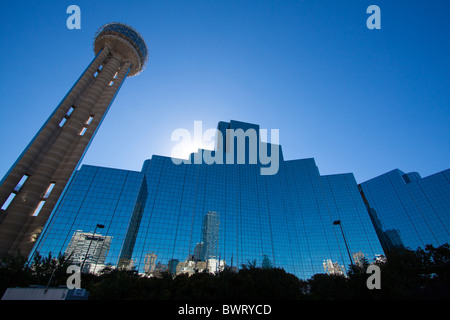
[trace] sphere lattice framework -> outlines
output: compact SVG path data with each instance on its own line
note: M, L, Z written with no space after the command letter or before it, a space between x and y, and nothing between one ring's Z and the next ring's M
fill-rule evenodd
M138 32L130 26L122 23L108 23L98 29L95 35L93 45L95 54L99 53L103 47L107 46L115 56L120 56L123 62L131 61L132 67L128 75L130 77L141 73L145 68L148 62L148 50L144 40Z

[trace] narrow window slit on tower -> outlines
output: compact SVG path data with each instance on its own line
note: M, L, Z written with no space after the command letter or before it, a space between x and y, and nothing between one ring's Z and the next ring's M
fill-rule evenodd
M75 108L73 105L68 111L66 114L66 117L70 117L70 116L74 110Z
M79 135L82 136L84 135L87 129L87 128L91 123L93 119L94 115L90 115L87 121L86 121L84 126Z
M45 203L45 200L41 200L40 202L33 213L33 216L38 216L41 210Z
M1 208L1 210L6 210L16 195L15 193L11 193L9 197L7 199L3 204Z
M14 192L18 192L21 188L25 182L28 178L29 176L26 174L23 175L23 176L16 186L15 185Z
M93 119L93 116L90 116L86 122L85 125L90 125Z
M54 181L53 183L52 181L47 189L43 197L43 199L47 199L49 196L55 185Z
M59 124L60 127L63 127L65 123L67 120L68 119L64 117Z
M12 192L7 199L3 204L1 208L1 210L6 210L16 195L20 190L24 184L27 179L28 179L29 175L25 174L24 174L20 180L14 188Z
M59 124L60 127L63 127L64 125L70 117L74 110L75 110L75 106L72 106L67 112L66 114Z
M70 117L71 113L72 115L73 110L75 110L75 106L71 106L69 110L68 112L67 110L66 117Z
M101 64L95 73L94 72L94 77L97 77L98 76L102 69L102 65Z
M83 128L79 134L81 136L83 136L85 133L87 129L88 128L84 127Z

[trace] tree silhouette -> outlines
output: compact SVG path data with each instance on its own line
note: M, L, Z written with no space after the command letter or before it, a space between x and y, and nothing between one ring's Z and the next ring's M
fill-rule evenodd
M381 290L367 288L367 280L370 275L366 269L372 264L365 259L349 267L347 276L339 275L317 274L307 280L302 280L280 268L271 267L265 264L258 268L255 261L250 261L237 271L227 267L222 271L214 274L204 272L191 275L181 274L174 276L167 272L161 273L159 277L149 277L141 275L135 270L121 270L108 266L99 274L82 274L82 287L90 292L89 299L100 300L295 300L303 299L316 300L340 300L413 299L450 299L450 248L448 244L436 248L430 245L415 251L404 249L392 250L386 253L386 260L371 262L380 268L381 276ZM0 261L0 291L2 295L8 287L25 287L31 285L56 286L65 285L68 276L66 272L71 260L62 255L54 257L50 254L45 258L37 254L30 264L23 256L5 256Z

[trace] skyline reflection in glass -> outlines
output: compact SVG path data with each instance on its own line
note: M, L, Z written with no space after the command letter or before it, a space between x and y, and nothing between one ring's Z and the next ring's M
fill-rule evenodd
M75 234L92 233L97 222L106 226L98 236L108 237L108 250L99 250L105 257L99 257L102 264L129 269L135 268L139 273L154 276L169 270L172 274L219 271L226 267L239 268L242 264L255 263L260 266L280 267L302 279L307 279L318 273L345 274L348 266L365 258L370 262L384 254L352 173L320 176L314 158L285 161L279 147L279 171L273 175L260 175L261 164L195 164L175 164L170 157L155 156L144 162L141 172L105 168L85 165L78 171L34 249L41 254L65 252ZM235 121L219 122L219 129L258 128L259 126ZM338 219L341 223L340 228L333 224Z

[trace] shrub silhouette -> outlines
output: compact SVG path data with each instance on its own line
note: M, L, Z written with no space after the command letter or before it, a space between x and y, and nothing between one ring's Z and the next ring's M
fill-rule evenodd
M308 280L302 280L280 268L272 267L269 263L259 268L254 261L244 265L236 272L228 268L216 274L204 273L196 273L192 275L181 274L174 277L169 273L162 273L160 277L146 277L135 271L118 270L108 266L99 274L82 274L81 286L90 292L89 299L98 300L293 300L306 299L310 300L381 299L450 299L450 246L446 244L436 248L430 245L416 250L398 249L386 253L387 261L375 262L381 270L381 290L368 290L366 283L369 276L366 271L370 264L366 259L360 263L349 267L347 276L317 274ZM68 277L66 271L70 260L63 256L54 257L50 255L45 258L38 254L29 264L21 255L3 257L0 261L0 295L9 287L25 287L31 285L55 286L65 285Z

